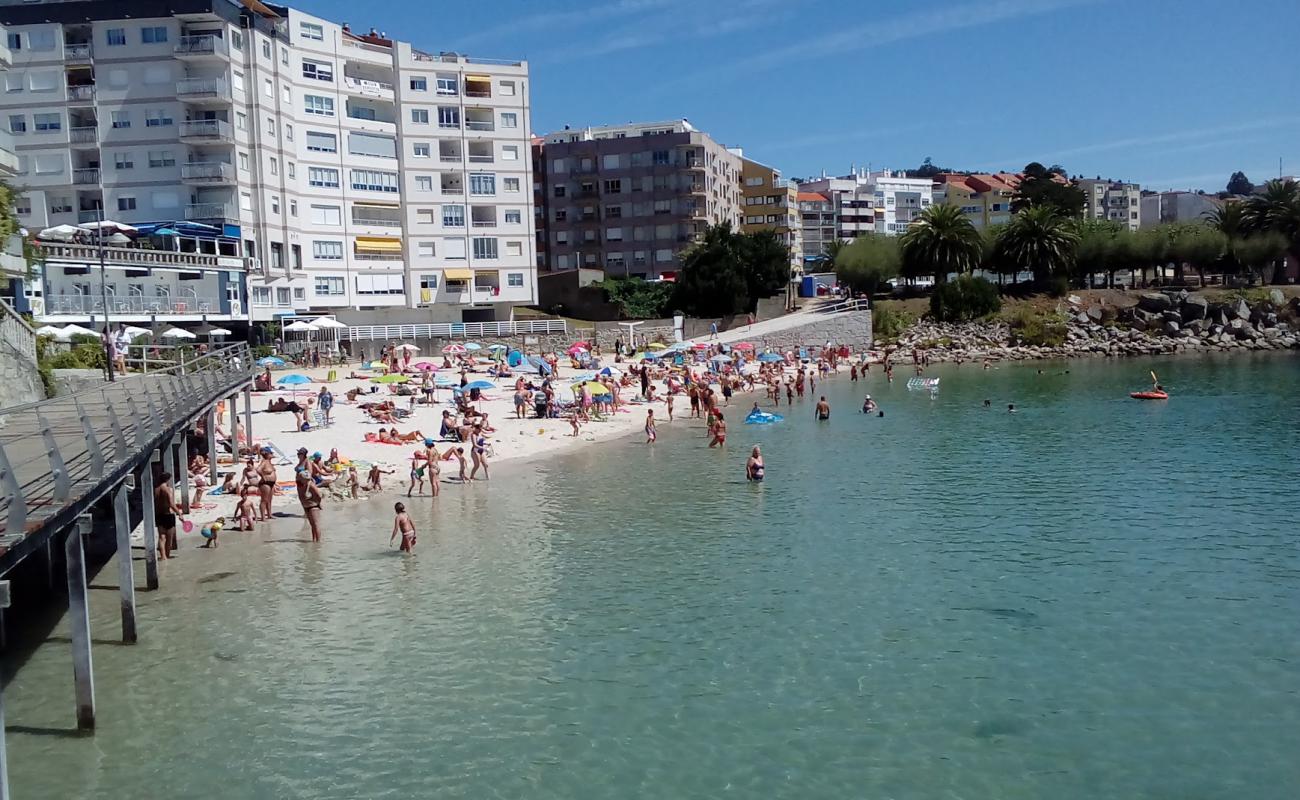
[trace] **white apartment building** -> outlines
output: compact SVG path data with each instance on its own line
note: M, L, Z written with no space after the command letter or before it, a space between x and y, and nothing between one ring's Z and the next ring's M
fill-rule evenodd
M15 235L0 243L0 279L7 283L14 279L21 279L26 273L26 264L22 256L22 240ZM18 157L14 151L12 138L6 130L0 128L0 180L7 184L12 182L18 167ZM11 65L12 55L8 47L4 29L0 26L0 80ZM13 296L13 289L7 286L0 286L0 295Z
M207 224L240 243L240 255L252 259L245 304L254 320L324 312L360 322L407 308L403 321L482 321L509 318L512 306L537 301L527 64L423 52L373 31L363 34L297 10L236 0L72 0L61 3L0 6L14 60L0 100L0 121L15 136L24 225L33 230L103 217L131 224L181 220Z
M1132 231L1136 231L1141 225L1141 190L1140 185L1096 178L1092 179L1075 178L1073 183L1084 192L1086 200L1084 215L1089 218L1107 219L1124 224Z
M934 202L933 183L929 178L909 178L889 170L874 171L855 170L847 176L819 178L800 182L798 188L800 194L823 195L835 216L836 238L847 242L864 234L901 235L920 214ZM816 256L807 249L820 242L824 248L826 219L824 210L808 208L802 216L805 254Z
M1140 200L1140 226L1146 228L1168 223L1205 221L1206 216L1222 208L1222 202L1215 196L1191 191L1145 192Z

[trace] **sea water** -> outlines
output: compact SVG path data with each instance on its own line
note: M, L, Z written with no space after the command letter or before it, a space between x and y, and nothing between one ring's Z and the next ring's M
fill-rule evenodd
M938 395L906 390L907 369L817 385L834 407L830 422L813 421L814 396L781 411L784 423L752 427L740 423L752 400L736 398L726 451L709 451L700 423L664 425L653 448L637 438L497 470L492 481L409 502L421 536L414 559L390 550L391 499L327 507L325 543L313 546L296 518L255 534L224 533L219 551L186 549L162 570L162 590L139 594L141 643L120 647L112 569L92 589L98 728L93 737L75 737L69 648L63 626L21 666L5 690L11 784L18 798L589 798L1295 798L1300 787L1300 552L1297 546L1300 360L1239 357L943 367ZM1153 368L1173 396L1167 403L1130 401L1127 392L1147 386ZM742 473L751 444L762 444L769 480L749 486ZM857 412L867 392L883 407L884 418Z

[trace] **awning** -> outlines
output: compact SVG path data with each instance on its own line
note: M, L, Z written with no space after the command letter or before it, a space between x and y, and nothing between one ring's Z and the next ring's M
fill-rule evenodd
M395 209L400 208L400 203L389 203L373 201L366 201L364 202L354 202L354 208L374 208Z
M369 237L359 236L356 240L355 247L357 251L389 253L400 253L402 248L400 239L380 237Z
M448 280L469 280L473 278L473 271L467 268L448 268L443 271L444 278Z
M491 76L484 74L466 74L465 78L466 80L481 81L491 81Z

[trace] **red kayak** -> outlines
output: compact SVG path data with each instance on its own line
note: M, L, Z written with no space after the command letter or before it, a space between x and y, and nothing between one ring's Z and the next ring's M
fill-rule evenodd
M1148 391L1131 392L1130 397L1134 399L1145 400L1167 400L1169 397L1168 393L1163 391Z

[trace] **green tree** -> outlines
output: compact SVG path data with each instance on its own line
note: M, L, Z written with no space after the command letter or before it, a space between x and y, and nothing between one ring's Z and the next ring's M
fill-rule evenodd
M847 243L837 238L825 243L822 252L820 260L828 267L833 267L837 260L838 256L842 249L846 246Z
M639 278L607 278L598 285L604 290L608 301L619 306L621 317L628 319L658 319L668 315L674 290L673 283L662 281L652 282Z
M1058 164L1048 168L1037 162L1032 162L1023 169L1023 177L1012 200L1012 211L1017 213L1026 209L1036 207L1048 207L1054 209L1060 217L1076 217L1082 213L1086 199L1085 192L1063 180L1063 170Z
M934 319L947 322L957 322L973 320L998 312L1001 308L1001 298L997 287L984 278L967 275L959 275L955 281L936 286L930 297L931 314Z
M870 234L858 238L841 250L835 262L835 270L838 280L856 291L864 292L870 295L876 293L886 282L900 274L901 256L898 237Z
M1289 180L1269 180L1264 186L1263 192L1245 201L1242 220L1246 232L1252 234L1271 232L1279 234L1287 241L1289 253L1300 259L1300 184Z
M734 232L728 222L708 228L701 239L685 253L673 293L673 305L689 314L701 317L725 316L752 309L756 300L784 291L790 277L789 250L774 232L768 231L746 234Z
M1131 238L1131 254L1133 263L1140 270L1142 283L1147 284L1147 268L1162 269L1170 260L1170 247L1169 236L1165 225L1138 230Z
M1016 214L1002 231L997 244L998 261L1015 272L1026 271L1032 272L1036 287L1045 291L1054 277L1067 277L1075 258L1079 237L1073 227L1050 206L1032 206Z
M1205 286L1205 270L1219 262L1223 256L1227 242L1227 237L1214 227L1201 223L1174 226L1169 237L1170 256L1174 260L1178 277L1182 278L1182 266L1186 264L1197 270L1201 285Z
M930 157L926 157L918 168L908 171L909 177L920 178L932 178L946 170L935 165Z
M1075 220L1074 228L1079 237L1074 266L1076 279L1081 286L1091 288L1094 276L1103 273L1108 274L1108 285L1113 286L1113 279L1116 250L1115 241L1122 228L1119 223L1111 220L1087 219Z
M1230 177L1226 185L1226 192L1232 195L1250 195L1254 189L1254 185L1249 181L1244 172L1236 171Z
M1243 270L1255 277L1263 278L1263 270L1284 257L1288 250L1288 243L1284 236L1274 231L1250 235L1234 241L1232 247L1235 259Z
M769 297L786 290L791 277L791 257L790 248L775 230L764 229L750 233L739 234L742 263L745 271L748 297L754 300Z
M964 274L972 271L982 262L983 248L979 232L957 206L940 204L928 206L911 225L901 239L903 269L911 276L934 274L936 283L944 283L949 273Z

